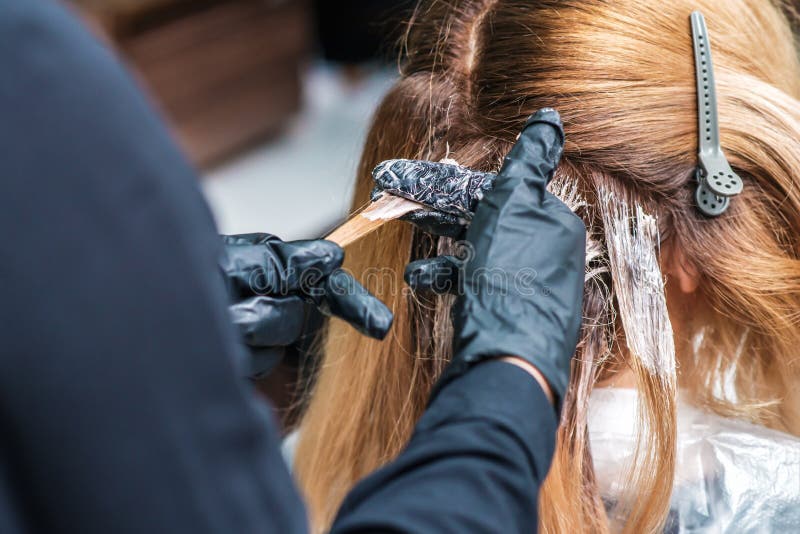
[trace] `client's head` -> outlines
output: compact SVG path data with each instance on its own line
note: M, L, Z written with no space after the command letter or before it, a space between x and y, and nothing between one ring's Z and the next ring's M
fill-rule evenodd
M800 395L795 383L800 377L800 325L800 69L789 7L772 0L493 0L426 2L416 10L404 43L401 76L377 111L358 174L355 207L369 201L370 171L380 160L393 158L452 159L474 169L496 172L528 115L542 106L560 110L568 140L556 181L577 191L586 202L579 211L591 233L583 331L563 412L556 457L542 495L542 528L546 531L601 531L608 528L604 507L595 487L585 428L585 402L593 386L627 371L642 396L644 432L639 474L629 483L642 497L626 506L627 531L652 531L664 520L671 489L675 442L675 384L668 374L642 365L625 342L635 328L656 328L651 321L641 325L621 324L615 315L618 293L632 288L617 287L608 268L608 227L602 204L610 195L657 218L663 271L678 363L677 382L698 405L800 435ZM351 484L398 453L425 405L429 389L450 356L449 297L416 296L403 289L402 274L406 262L453 246L396 222L350 248L346 265L396 313L393 333L383 342L362 337L337 323L330 326L318 379L303 425L295 467L319 526L325 526ZM703 11L709 28L716 77L722 148L746 186L722 216L708 219L697 210L694 200L698 137L695 73L689 17L693 10Z

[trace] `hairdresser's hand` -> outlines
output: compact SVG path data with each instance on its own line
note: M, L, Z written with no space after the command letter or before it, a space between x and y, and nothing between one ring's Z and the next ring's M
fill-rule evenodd
M507 156L492 189L479 204L466 236L468 256L464 261L446 257L411 264L406 278L419 288L434 282L460 288L462 292L454 308L454 356L437 389L478 362L504 356L514 356L524 359L541 372L552 389L559 407L567 386L571 359L575 350L581 323L585 256L585 228L583 222L564 204L545 189L560 160L564 139L560 116L553 110L545 109L538 112L529 119L519 139Z
M380 339L387 334L393 319L391 311L347 273L340 269L345 253L336 243L320 240L284 242L270 234L247 234L223 237L226 251L219 262L234 303L230 306L230 312L246 343L254 353L255 371L263 372L280 360L281 348L294 344L304 335L309 324L318 324L314 314L334 315L346 321L363 334Z

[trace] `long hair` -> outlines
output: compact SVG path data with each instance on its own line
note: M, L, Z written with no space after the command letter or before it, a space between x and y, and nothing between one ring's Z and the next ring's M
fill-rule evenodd
M555 458L539 498L542 532L653 532L664 524L672 489L676 442L675 383L653 374L624 347L632 325L622 328L614 310L625 287L617 287L608 271L607 221L597 213L603 191L611 190L655 216L662 240L689 262L700 280L689 328L678 340L678 384L697 405L729 417L737 417L800 435L800 259L800 64L792 29L798 18L792 5L769 0L452 0L425 2L416 9L404 41L400 77L376 112L358 172L354 208L369 202L370 171L380 160L393 158L452 159L474 169L496 172L528 115L545 105L560 110L568 137L557 179L578 189L588 202L579 212L590 231L583 328L559 428ZM346 265L396 314L393 331L384 342L367 339L334 320L327 334L324 357L302 428L294 467L317 529L326 529L347 491L363 476L394 458L407 442L425 404L431 386L449 359L452 334L448 314L452 298L415 295L404 289L401 273L408 261L451 249L449 240L432 238L404 223L393 223L348 249ZM595 482L586 427L586 403L594 384L622 369L632 369L640 395L641 441L627 485L628 499L620 516L607 513ZM692 201L698 142L695 79L689 16L696 9L704 13L709 29L716 74L722 145L732 165L746 186L723 216L709 220L698 213ZM721 383L733 389L720 393Z

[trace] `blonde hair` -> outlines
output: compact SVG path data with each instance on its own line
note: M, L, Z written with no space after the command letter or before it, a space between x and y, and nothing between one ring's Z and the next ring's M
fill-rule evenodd
M559 179L575 184L590 202L581 213L599 250L587 278L583 328L560 426L555 459L540 496L541 532L652 532L662 527L669 507L675 460L675 384L658 378L617 348L625 335L613 315L616 289L602 266L606 253L602 219L595 211L599 188L609 187L656 215L664 241L677 248L699 274L698 310L682 345L678 379L699 406L800 435L800 364L796 353L800 343L800 67L789 14L796 15L788 4L767 0L452 0L427 2L416 9L404 45L401 76L377 110L360 165L354 207L368 202L372 166L387 158L453 159L478 170L496 171L528 114L546 105L562 112L567 138ZM426 403L428 391L448 359L451 334L448 313L451 297L430 298L403 291L402 273L407 261L449 249L448 240L429 237L404 223L392 223L347 250L347 266L396 313L393 331L383 343L361 336L336 321L330 325L315 389L303 421L294 467L318 529L327 528L347 491L364 475L394 458L405 445ZM623 518L608 517L594 480L583 407L594 384L624 366L632 368L642 400L643 433ZM700 9L708 22L716 73L722 144L732 166L745 180L745 189L722 218L706 219L697 212L692 200L697 147L696 97L689 14ZM720 383L733 383L734 395L719 395Z

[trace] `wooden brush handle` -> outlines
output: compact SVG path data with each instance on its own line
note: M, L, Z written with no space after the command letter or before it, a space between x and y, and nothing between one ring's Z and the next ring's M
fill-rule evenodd
M343 247L345 247L355 242L361 238L373 232L388 222L390 219L384 219L370 220L364 217L360 213L355 215L329 233L324 239L334 242Z
M418 203L385 193L378 199L362 210L351 216L348 220L328 234L324 239L335 242L342 247L346 247L381 227L388 222L416 210L425 209L425 206Z

